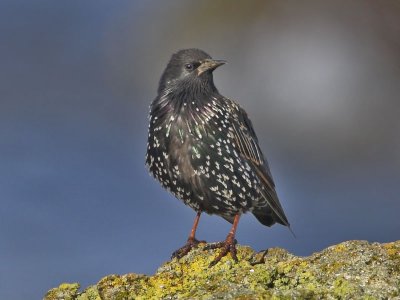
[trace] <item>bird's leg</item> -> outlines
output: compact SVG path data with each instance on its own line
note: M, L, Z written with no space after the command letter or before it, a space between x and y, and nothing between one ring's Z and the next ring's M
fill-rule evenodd
M238 262L236 247L237 246L235 246L237 242L235 238L235 235L237 227L239 222L240 216L239 212L235 217L230 231L225 240L225 241L207 245L204 249L206 250L211 249L223 248L222 249L222 250L216 258L210 263L209 267L211 267L218 263L221 259L223 257L230 253L235 262Z
M198 241L195 237L195 235L199 221L201 213L202 212L197 212L197 214L189 236L185 245L177 250L173 252L171 258L175 258L175 257L179 259L184 256L192 249L197 247L199 243L205 243L205 241Z

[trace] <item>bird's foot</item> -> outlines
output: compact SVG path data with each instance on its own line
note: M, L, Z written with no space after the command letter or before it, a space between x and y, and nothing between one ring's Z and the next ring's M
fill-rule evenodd
M197 248L200 243L206 243L206 241L200 241L194 238L188 238L188 239L185 245L182 247L173 252L171 256L171 259L175 258L179 259L181 258L190 252L193 248Z
M213 267L215 265L225 256L230 252L231 256L235 262L238 262L237 253L236 247L237 241L233 236L229 235L228 235L225 241L214 243L209 244L204 247L204 250L207 250L220 248L222 249L218 256L216 256L214 260L210 263L209 267Z

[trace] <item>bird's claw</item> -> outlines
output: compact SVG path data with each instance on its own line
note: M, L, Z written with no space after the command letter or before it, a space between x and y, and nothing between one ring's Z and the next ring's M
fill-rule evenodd
M213 267L215 265L225 256L229 253L231 254L232 259L236 262L238 262L237 253L236 247L237 241L236 239L233 239L228 236L226 240L221 242L214 243L206 245L203 249L206 250L216 249L221 248L221 251L210 264L209 267Z
M207 242L202 240L200 241L194 238L190 238L186 241L188 242L182 247L173 252L171 256L171 259L175 258L179 259L188 254L193 248L197 248L200 243L205 243Z

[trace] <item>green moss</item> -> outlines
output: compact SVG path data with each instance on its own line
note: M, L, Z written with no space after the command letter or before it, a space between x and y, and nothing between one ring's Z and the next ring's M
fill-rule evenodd
M99 293L98 294L97 286L90 286L81 294L75 299L80 300L102 300Z
M45 300L66 299L88 300L143 299L183 299L187 298L206 299L317 299L323 298L346 299L374 299L395 297L400 294L400 259L399 255L400 241L387 244L368 243L364 241L349 241L326 249L309 257L297 257L278 247L257 254L250 247L238 246L239 263L233 262L230 256L225 257L214 268L207 267L219 251L204 251L200 248L194 250L179 261L175 259L162 265L153 276L133 274L106 276L95 285L79 293L79 284L63 284L47 293Z
M72 300L76 299L80 285L77 283L71 283L73 284L67 283L62 283L57 287L52 289L46 293L45 298L47 300Z
M343 278L344 277L338 277L333 283L333 294L339 298L340 299L348 299L352 296L360 295L359 290L356 286L349 281Z

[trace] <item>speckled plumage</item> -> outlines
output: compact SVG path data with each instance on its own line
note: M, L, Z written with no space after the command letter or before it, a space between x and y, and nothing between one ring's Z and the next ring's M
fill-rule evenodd
M232 223L236 215L251 211L263 225L270 226L276 222L290 226L277 197L273 180L267 163L262 154L254 129L245 111L235 102L219 94L213 82L212 71L223 62L213 61L209 55L199 49L188 49L180 51L173 55L160 80L158 95L151 105L146 163L150 172L164 187L197 212L204 212L221 216Z

